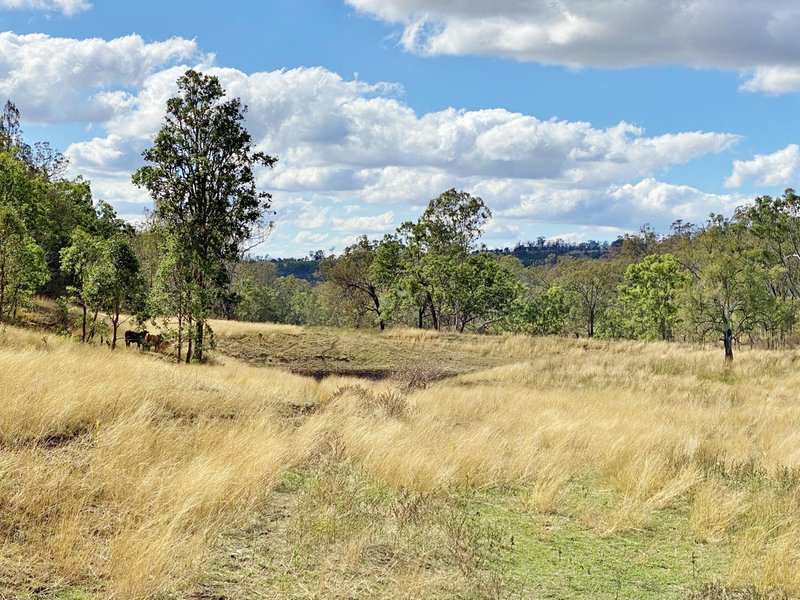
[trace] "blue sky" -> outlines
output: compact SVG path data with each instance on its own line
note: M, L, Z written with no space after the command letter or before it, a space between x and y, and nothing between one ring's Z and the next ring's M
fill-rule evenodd
M110 201L124 217L136 220L151 201L129 181L161 122L165 100L175 92L175 80L189 66L218 75L226 89L249 104L248 127L261 148L280 159L276 169L259 174L262 188L273 193L276 229L259 254L300 256L316 248L340 250L361 233L378 236L419 215L429 199L452 186L481 196L494 213L485 242L498 247L543 236L570 239L612 239L647 222L664 232L675 218L701 223L710 211L727 213L754 197L796 186L800 165L798 97L800 90L800 9L790 0L605 0L494 0L254 0L226 3L194 1L0 0L0 99L11 98L20 108L28 141L49 140L70 157L72 172L91 179L95 196Z

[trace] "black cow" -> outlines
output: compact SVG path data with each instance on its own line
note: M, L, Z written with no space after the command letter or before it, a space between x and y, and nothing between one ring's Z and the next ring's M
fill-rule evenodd
M127 348L132 343L136 344L140 349L143 342L144 343L149 332L145 330L141 332L127 330L125 333L125 342Z

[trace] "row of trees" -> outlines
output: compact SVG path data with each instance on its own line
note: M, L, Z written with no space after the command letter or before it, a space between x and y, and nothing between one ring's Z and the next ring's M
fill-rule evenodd
M448 328L461 332L469 327L484 330L492 324L501 322L510 311L515 300L523 291L522 284L499 258L477 245L491 213L480 198L452 189L432 200L418 221L402 223L395 234L387 236L380 242L370 242L365 236L338 257L326 258L319 267L321 276L335 285L344 297L362 314L373 313L382 330L387 321L402 320L409 311L414 314L417 327Z
M390 323L459 331L515 331L533 334L705 342L722 342L726 359L732 359L736 343L776 347L790 341L796 324L800 286L800 197L790 188L780 198L760 197L753 204L738 209L731 218L713 214L703 226L677 221L668 235L661 236L648 227L617 242L597 259L564 255L527 268L514 257L496 255L479 245L480 235L491 214L480 198L451 189L433 200L417 222L401 224L396 233L378 241L362 237L339 256L326 257L320 266L321 285L302 292L313 297L304 304L317 307L323 301L349 315L349 324L383 327ZM265 285L285 285L287 278L274 278ZM330 310L322 316L331 320Z
M0 319L17 319L18 310L30 304L31 297L38 292L67 297L82 308L82 340L92 339L97 330L98 316L102 311L110 316L116 331L123 303L134 304L135 298L142 290L138 280L138 261L132 248L133 228L116 216L112 207L104 202L94 203L88 182L79 177L72 180L64 178L67 160L43 142L32 146L25 143L19 123L19 111L9 100L0 116Z

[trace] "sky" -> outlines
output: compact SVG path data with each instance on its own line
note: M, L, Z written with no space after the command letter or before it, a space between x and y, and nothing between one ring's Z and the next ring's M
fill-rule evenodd
M304 255L313 249L340 252L362 234L376 238L421 215L429 200L452 187L481 197L494 214L483 240L491 248L544 238L612 240L647 223L664 234L676 219L702 224L711 212L726 214L760 195L778 195L796 184L800 170L800 35L800 5L794 0L445 0L236 0L226 3L198 0L0 0L0 102L10 98L20 110L26 142L48 141L70 158L70 175L89 178L95 198L109 201L121 216L136 222L153 202L129 180L163 122L166 100L177 93L176 80L189 67L217 76L230 96L240 97L249 108L245 123L259 149L279 158L275 168L258 171L258 187L273 194L275 231L255 253L275 257Z

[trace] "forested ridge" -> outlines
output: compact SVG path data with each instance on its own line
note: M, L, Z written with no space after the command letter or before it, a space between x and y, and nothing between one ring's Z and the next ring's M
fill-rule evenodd
M398 325L460 332L517 333L713 343L721 343L729 360L737 344L774 348L794 344L800 289L800 197L791 188L779 197L762 196L726 215L713 214L701 225L676 220L669 232L658 232L647 226L612 243L538 239L509 248L489 250L480 241L491 216L490 201L453 188L432 199L423 214L380 239L361 238L338 254L317 251L302 259L251 258L248 251L267 238L272 222L271 196L256 188L252 168L272 166L277 159L256 151L242 123L246 108L236 99L228 99L216 78L189 71L179 81L180 94L169 101L164 126L144 155L147 163L132 179L154 199L154 210L137 229L118 217L110 203L93 198L88 180L65 178L66 159L46 143L27 145L21 130L19 112L9 100L0 119L0 318L14 321L38 293L54 298L65 329L69 329L67 304L77 305L81 316L76 328L82 341L108 339L113 349L127 314L140 325L155 324L173 341L178 359L201 360L214 338L207 324L209 317L296 324L386 328Z

